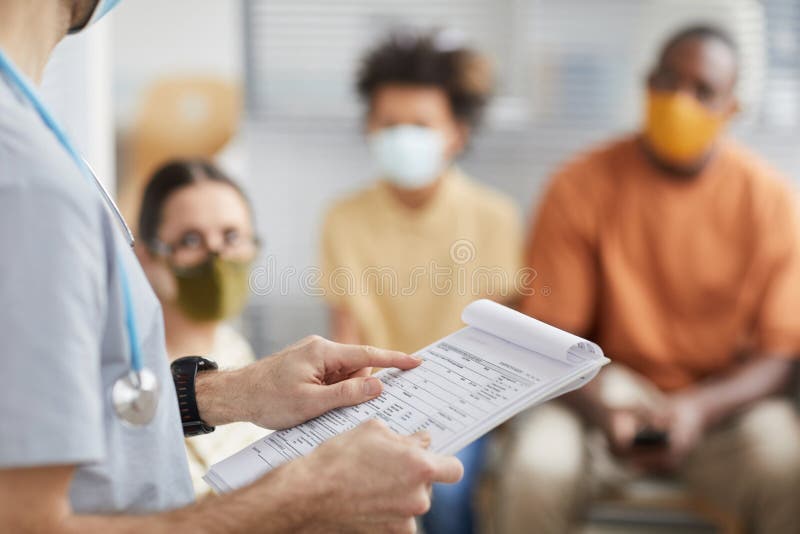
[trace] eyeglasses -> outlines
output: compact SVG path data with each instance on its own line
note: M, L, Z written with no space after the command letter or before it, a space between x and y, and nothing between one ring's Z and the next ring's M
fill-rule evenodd
M203 262L212 254L219 254L222 258L241 261L249 261L254 258L260 247L260 241L256 236L233 229L224 230L218 246L213 247L209 244L207 236L196 230L190 230L186 232L177 240L171 243L166 243L158 239L153 240L149 245L151 250L157 255L169 258L176 266L185 267L197 265Z

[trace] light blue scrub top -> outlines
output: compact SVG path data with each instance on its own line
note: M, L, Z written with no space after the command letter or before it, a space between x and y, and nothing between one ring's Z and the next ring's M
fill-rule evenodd
M135 257L99 194L36 114L0 75L0 469L65 464L78 465L70 491L71 504L77 513L151 512L176 508L191 503L193 497L174 387L168 368L161 309ZM143 428L125 426L116 415L109 399L113 382L129 369L129 355L117 261L124 261L129 275L144 362L158 377L161 387L158 411L153 421Z

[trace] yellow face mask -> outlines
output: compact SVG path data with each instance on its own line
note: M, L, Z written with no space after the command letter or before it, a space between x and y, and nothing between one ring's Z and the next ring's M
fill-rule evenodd
M647 108L644 135L647 143L657 156L667 162L679 165L690 165L697 162L711 147L723 128L727 121L727 115L711 112L691 96L681 93L649 90L647 97Z

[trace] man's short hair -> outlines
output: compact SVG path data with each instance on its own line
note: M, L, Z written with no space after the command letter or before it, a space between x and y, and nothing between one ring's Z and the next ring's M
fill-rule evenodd
M676 46L687 40L693 39L706 40L715 40L726 46L731 52L738 68L740 60L740 54L738 45L736 41L728 31L718 26L710 24L696 24L684 28L671 35L665 42L661 49L659 57L659 61L663 61L666 55Z

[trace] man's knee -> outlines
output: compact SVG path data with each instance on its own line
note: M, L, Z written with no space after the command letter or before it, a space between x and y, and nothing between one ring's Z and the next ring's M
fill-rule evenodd
M558 403L548 403L532 410L524 415L517 423L504 470L508 476L518 479L526 479L541 484L562 482L569 483L580 477L585 458L584 431L581 421L572 411Z
M745 461L755 477L768 484L784 480L800 480L800 416L791 402L784 399L768 399L757 404L742 415L739 425L740 437L746 449Z

